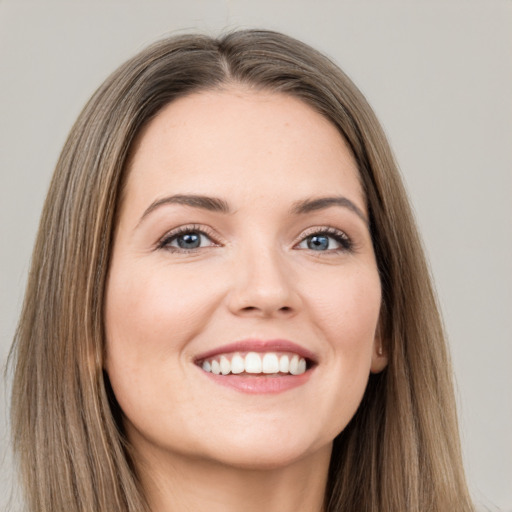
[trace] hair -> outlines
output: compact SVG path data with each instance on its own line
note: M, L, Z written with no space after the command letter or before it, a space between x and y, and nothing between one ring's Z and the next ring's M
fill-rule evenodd
M30 512L140 512L148 509L123 428L120 411L103 369L104 351L104 298L116 220L131 149L142 128L167 104L190 93L239 85L253 89L285 94L298 98L331 121L349 145L356 161L367 200L371 234L382 286L382 333L390 364L381 374L371 375L361 405L352 420L334 441L325 500L325 511L412 512L471 511L472 507L463 474L450 364L442 325L425 258L398 169L380 124L362 94L344 73L326 56L290 37L272 31L243 30L215 38L202 35L173 36L152 45L117 69L94 94L74 124L57 164L44 207L33 254L26 295L11 354L14 374L11 414L14 446Z

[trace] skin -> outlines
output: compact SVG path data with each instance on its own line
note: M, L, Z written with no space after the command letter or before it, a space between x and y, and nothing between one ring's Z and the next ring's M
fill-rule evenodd
M303 102L288 96L233 87L190 95L167 106L145 127L134 149L115 238L106 299L107 356L105 366L124 416L125 427L149 502L153 511L321 511L332 442L354 416L371 372L381 371L387 362L378 334L381 288L367 221L365 199L351 152L335 127ZM249 394L215 383L195 362L196 356L210 349L245 339L288 339L315 353L316 365L306 383L281 393ZM222 198L231 211L227 213L183 204L155 202L180 193ZM205 231L198 249L180 249L172 231L183 226ZM325 197L345 197L353 206L334 204L302 214L292 211L297 202ZM314 233L320 233L329 244L325 250L312 250L308 243ZM336 234L322 235L327 226Z

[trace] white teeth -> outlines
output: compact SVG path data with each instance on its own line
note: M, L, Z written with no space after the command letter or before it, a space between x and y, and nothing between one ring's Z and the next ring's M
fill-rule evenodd
M286 355L282 355L279 360L279 371L283 373L289 373L289 357Z
M276 354L272 353L268 353L264 355L262 362L262 367L263 373L268 374L279 373L279 362Z
M254 352L249 352L244 357L238 353L231 355L221 355L219 359L212 359L204 360L201 365L202 369L206 372L210 372L217 375L223 375L247 373L252 374L283 374L302 375L307 369L306 360L297 354L278 354L271 352L262 354Z
M262 363L260 355L254 352L249 352L245 358L245 372L255 374L262 372Z
M217 374L217 375L221 373L219 361L213 360L211 364L211 369L212 373Z
M289 370L289 371L292 375L296 375L298 374L299 358L297 355L293 355L290 361Z
M220 369L222 374L225 375L229 374L231 371L231 365L229 361L225 356L221 356L220 361Z
M244 372L245 368L245 362L243 358L238 354L235 354L232 359L231 362L231 372L234 374L238 374Z

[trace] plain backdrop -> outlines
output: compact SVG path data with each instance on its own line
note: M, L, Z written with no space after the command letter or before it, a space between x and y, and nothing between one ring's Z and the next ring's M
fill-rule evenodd
M374 107L387 132L403 174L420 225L444 315L454 363L464 455L470 487L476 502L493 510L512 510L512 56L512 2L508 0L401 0L314 1L284 0L94 1L0 0L0 273L0 362L4 366L20 308L38 219L52 171L68 131L88 97L115 67L151 42L170 33L198 31L216 35L222 30L253 27L276 29L296 37L329 54L353 79ZM13 478L13 468L8 448L8 380L2 383L0 410L0 510L6 509ZM15 495L12 510L18 509Z

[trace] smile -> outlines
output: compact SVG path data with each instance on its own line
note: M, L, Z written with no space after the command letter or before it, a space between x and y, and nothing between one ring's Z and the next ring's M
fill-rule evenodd
M245 354L236 352L238 353L224 354L216 357L208 358L202 361L201 368L206 372L218 375L241 374L247 374L256 375L260 374L271 375L300 375L306 372L307 367L307 363L305 358L293 353L265 352L266 353L249 352Z
M251 339L236 342L212 349L197 356L194 360L195 364L205 376L215 383L246 393L269 394L278 393L302 386L309 380L318 363L318 358L314 353L302 346L290 341L281 339L267 340L258 340Z

